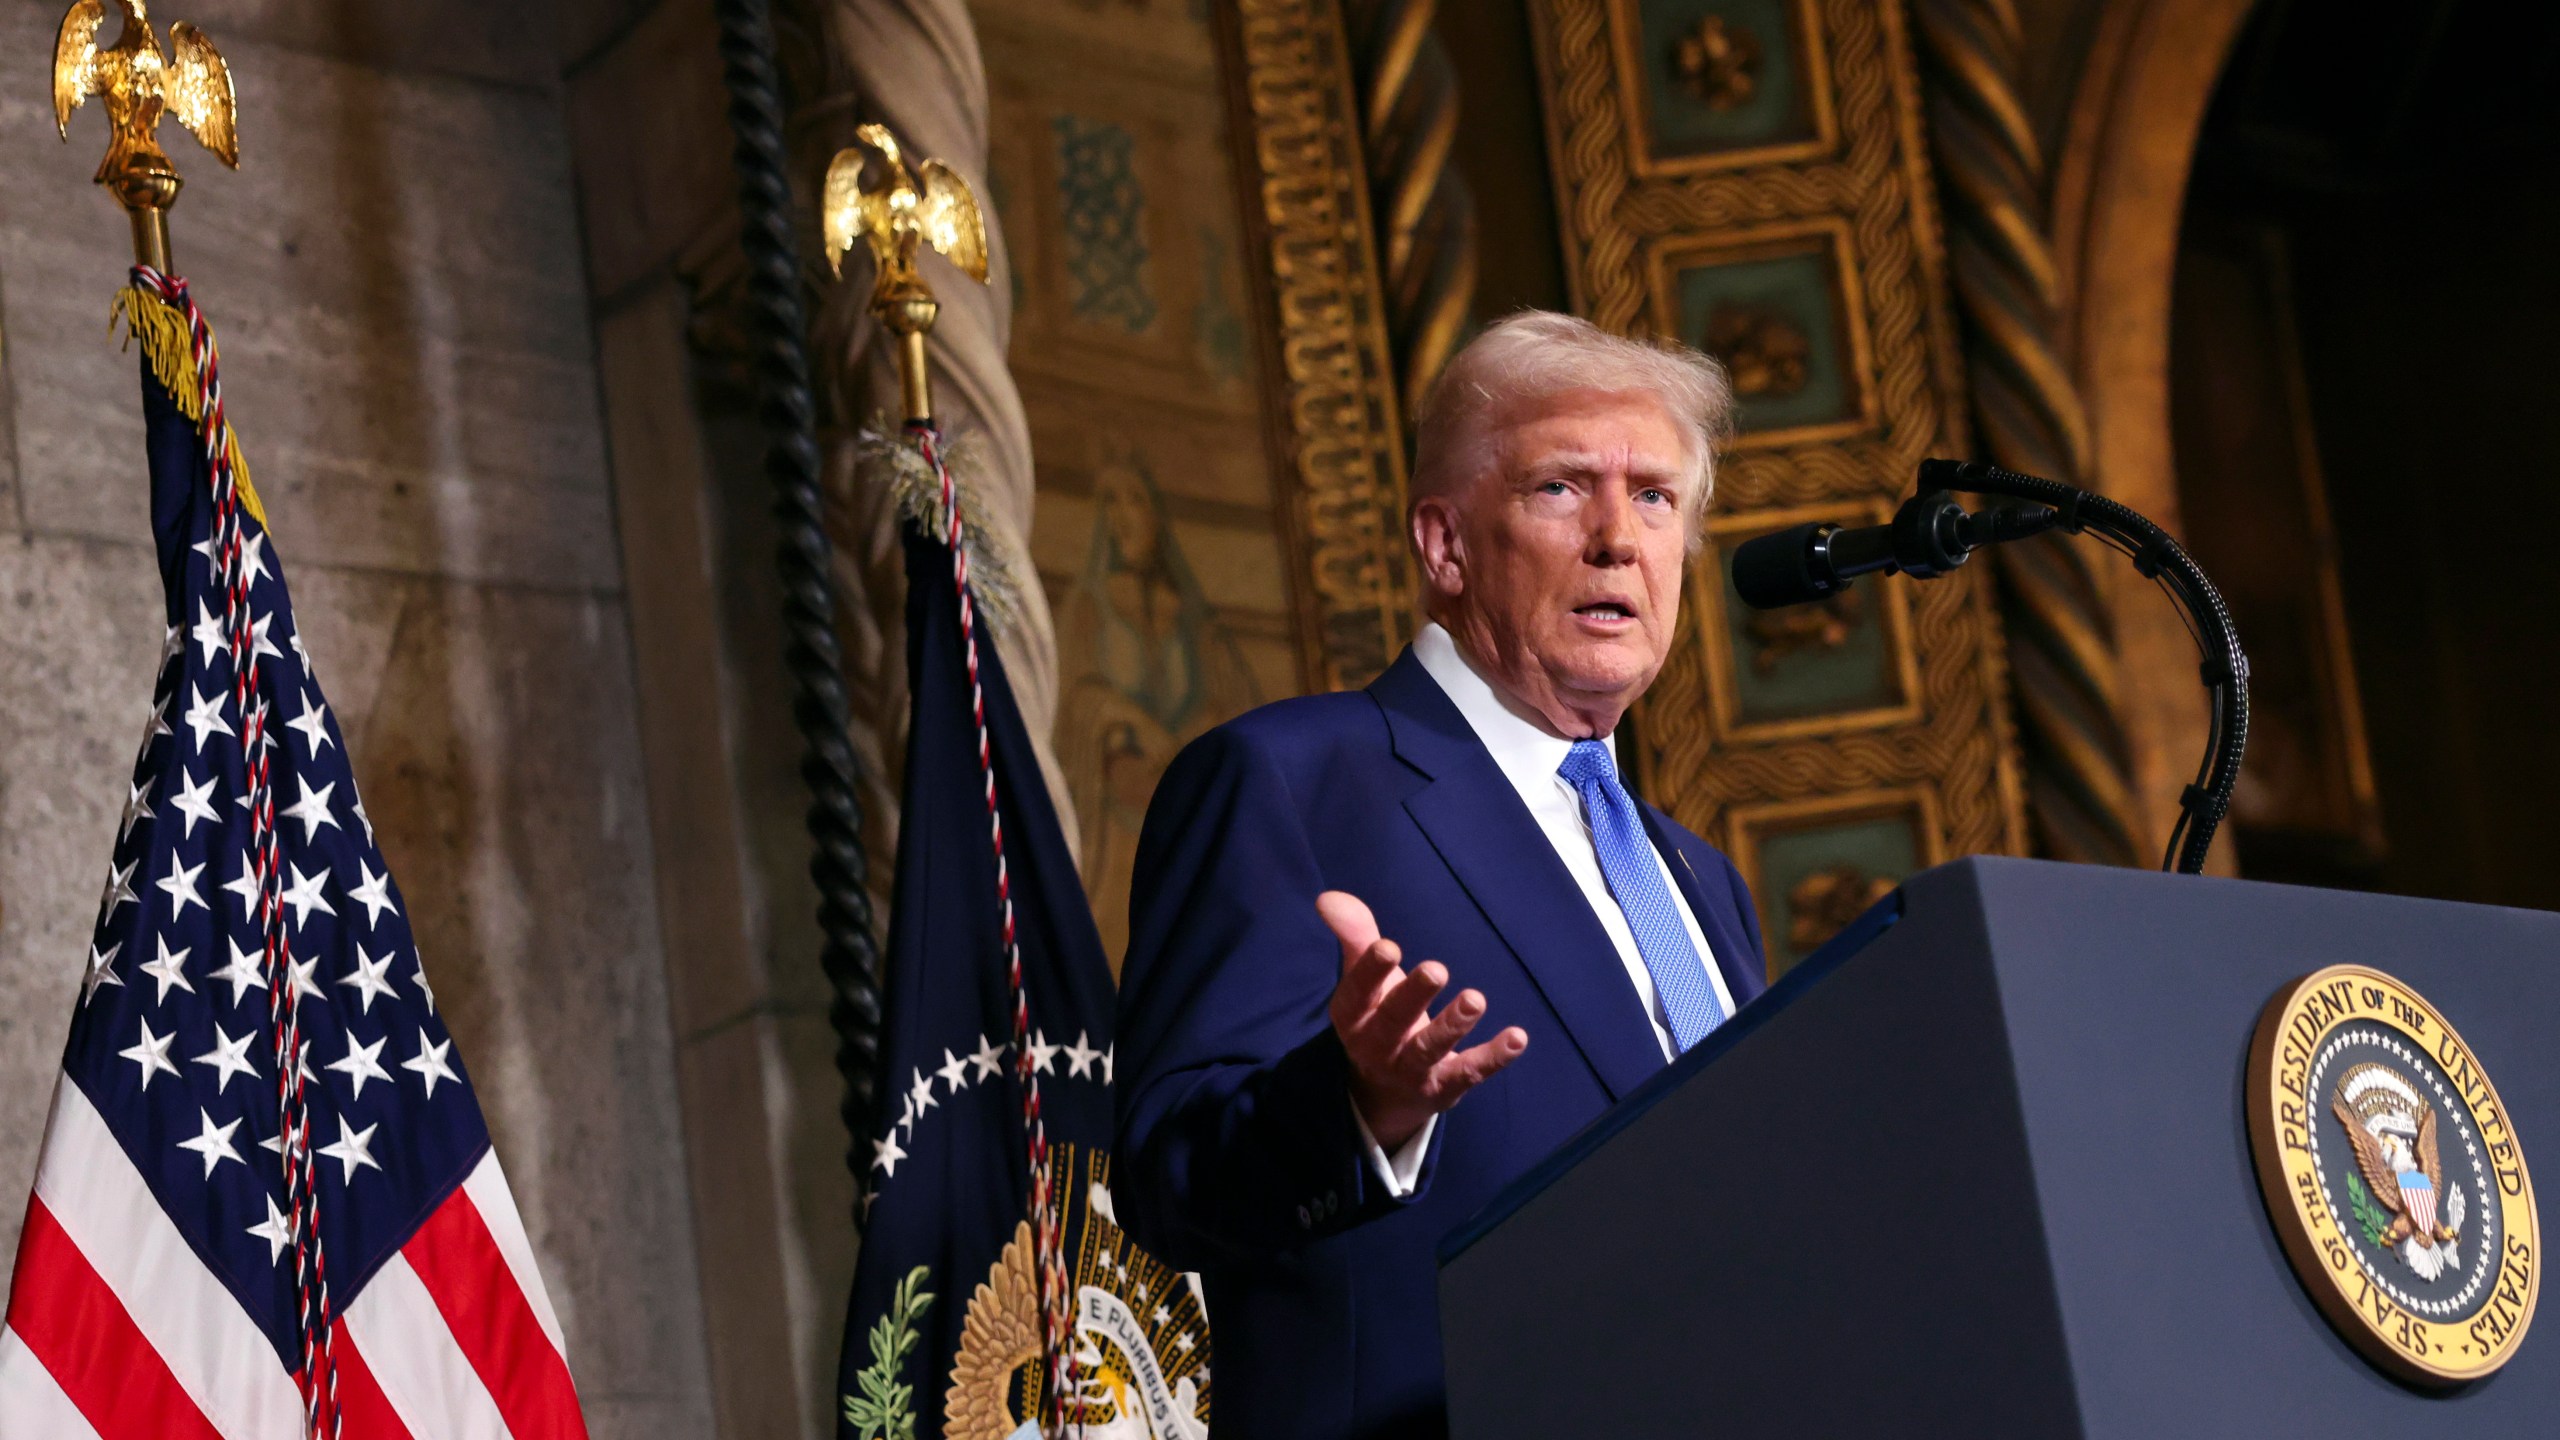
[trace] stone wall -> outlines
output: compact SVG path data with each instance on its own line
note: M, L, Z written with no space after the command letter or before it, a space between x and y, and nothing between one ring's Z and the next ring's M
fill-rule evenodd
M571 1363L598 1439L711 1434L713 1406L675 1058L625 559L611 482L554 18L546 5L207 0L175 14L204 26L233 65L245 168L228 174L171 125L163 134L190 183L174 217L176 261L219 328L227 399L262 490L312 650L444 1006L471 1070L571 1344ZM148 707L158 625L135 371L105 327L129 251L123 219L88 180L105 140L95 106L74 117L72 145L57 143L41 76L60 0L0 3L0 340L0 1255L12 1254L133 739Z

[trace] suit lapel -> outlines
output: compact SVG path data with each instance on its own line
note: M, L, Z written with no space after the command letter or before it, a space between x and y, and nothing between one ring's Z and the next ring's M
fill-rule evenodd
M1689 852L1651 806L1639 800L1638 807L1651 842L1670 861L1668 867L1698 922L1736 1006L1746 1004L1766 988L1764 957L1755 952L1734 920L1733 902L1728 892L1720 890L1710 893Z
M1397 754L1431 781L1406 799L1406 808L1451 871L1522 964L1614 1100L1662 1068L1662 1052L1603 928L1550 842L1460 713L1409 650L1369 688L1387 716Z

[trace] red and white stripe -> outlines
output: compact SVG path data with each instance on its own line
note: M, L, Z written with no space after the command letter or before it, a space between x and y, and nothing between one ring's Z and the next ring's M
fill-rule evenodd
M88 1440L290 1440L305 1433L302 1395L271 1343L183 1239L83 1091L66 1081L59 1086L21 1244L5 1326L0 1326L0 1435ZM349 1440L583 1440L585 1433L554 1313L496 1159L490 1154L342 1311L333 1341L341 1432Z
M2433 1243L2436 1229L2437 1194L2431 1181L2422 1173L2400 1175L2400 1195L2416 1228L2416 1234L2422 1245Z

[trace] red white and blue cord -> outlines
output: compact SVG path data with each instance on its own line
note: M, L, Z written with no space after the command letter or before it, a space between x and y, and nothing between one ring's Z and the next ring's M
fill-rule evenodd
M1020 1087L1032 1190L1031 1198L1050 1415L1062 1430L1072 1408L1081 1420L1072 1339L1074 1297L1066 1269L1060 1207L1054 1204L1050 1160L1033 1051L1029 1004L1011 894L1000 801L985 702L969 572L969 557L957 490L941 450L939 432L929 422L910 422L906 428L936 475L944 520L944 540L950 551L985 800L990 821L1002 939L1011 987L1014 1071Z
M319 1440L339 1433L332 1333L334 1326L319 1220L316 1159L310 1143L308 1101L288 933L283 922L268 733L269 705L260 693L259 642L243 556L242 504L221 390L215 339L185 280L138 264L131 273L135 285L182 314L195 369L197 407L213 495L212 560L225 600L223 631L234 658L233 707L239 713L252 841L247 860L256 895L254 914L263 936L263 969L269 990L280 1126L280 1149L295 1260L296 1306L302 1332L301 1364L295 1375L308 1438Z

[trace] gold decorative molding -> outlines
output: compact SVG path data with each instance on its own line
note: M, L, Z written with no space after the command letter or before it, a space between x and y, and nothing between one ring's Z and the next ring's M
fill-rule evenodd
M1774 634L1772 627L1793 625L1813 629L1813 639L1774 646L1765 641L1752 658L1735 653L1727 612L1738 603L1723 579L1724 560L1733 545L1773 530L1826 521L1853 527L1885 523L1891 511L1882 499L1871 499L1716 517L1708 523L1709 542L1694 570L1687 603L1702 649L1705 685L1715 733L1727 741L1747 744L1909 726L1922 722L1922 676L1915 646L1910 586L1873 584L1852 587L1827 603L1767 612L1746 612L1760 634ZM1879 629L1882 653L1879 690L1872 703L1847 705L1820 715L1754 720L1743 713L1741 670L1748 663L1764 673L1781 669L1800 654L1844 646L1849 632L1871 623Z
M1308 579L1300 606L1308 676L1319 689L1364 685L1394 659L1413 631L1415 604L1404 529L1405 466L1397 375L1391 356L1360 146L1361 128L1342 12L1337 0L1243 0L1216 7L1228 56L1248 213L1275 391L1270 404L1274 445L1293 481L1281 509L1299 574Z
M1841 862L1819 869L1789 889L1788 900L1791 916L1787 939L1790 946L1800 953L1815 949L1896 888L1895 877L1868 871L1851 863Z
M1742 30L1721 16L1708 16L1664 45L1648 46L1640 40L1639 0L1607 0L1606 26L1616 68L1616 103L1630 148L1630 173L1651 180L1725 169L1806 160L1834 152L1839 141L1830 68L1825 62L1816 0L1788 0L1784 37ZM1797 66L1806 88L1800 133L1764 144L1706 148L1687 153L1656 144L1646 80L1657 71L1715 112L1731 112L1765 87L1769 55L1781 46L1802 58Z
M1962 387L1919 108L1918 78L1900 7L1859 0L1794 0L1785 44L1759 35L1766 71L1793 75L1805 102L1796 116L1725 148L1668 159L1650 135L1638 61L1664 62L1628 0L1531 0L1569 283L1578 309L1605 328L1628 333L1682 333L1678 278L1696 267L1743 263L1772 241L1815 237L1831 256L1820 300L1842 333L1830 364L1842 414L1819 423L1749 428L1719 467L1717 534L1747 534L1799 511L1874 514L1908 488L1920 458L1962 450ZM1922 828L1914 864L1972 852L2018 851L2023 833L2000 634L1982 576L1963 573L1931 584L1869 583L1902 695L1889 704L1845 703L1835 712L1774 725L1742 723L1729 696L1730 636L1707 634L1679 647L1637 715L1638 756L1649 793L1697 831L1724 837L1755 886L1764 830L1827 813L1866 815L1885 799ZM1693 572L1684 625L1722 627L1726 589L1712 546Z
M1672 49L1672 68L1679 84L1713 112L1734 111L1749 101L1758 89L1762 47L1753 32L1717 13L1703 17L1693 31L1677 36Z
M1773 981L1791 963L1813 951L1880 896L1876 886L1951 858L1940 793L1928 785L1862 788L1735 806L1720 837L1730 856L1751 881L1763 929L1769 976ZM1876 829L1906 839L1898 865L1881 863L1881 857L1833 858L1809 865L1789 866L1772 853L1804 838Z
M1682 270L1798 255L1816 256L1829 267L1834 281L1835 324L1844 354L1840 378L1852 397L1842 417L1813 424L1768 430L1744 430L1729 443L1732 452L1786 448L1876 432L1882 425L1864 283L1851 227L1838 217L1678 236L1648 246L1649 308L1644 323L1657 334L1679 334L1678 277ZM1707 345L1726 364L1738 397L1747 403L1759 390L1751 384L1753 354L1722 351ZM1802 389L1802 376L1792 384L1769 387L1778 394ZM1697 345L1702 336L1683 337Z

